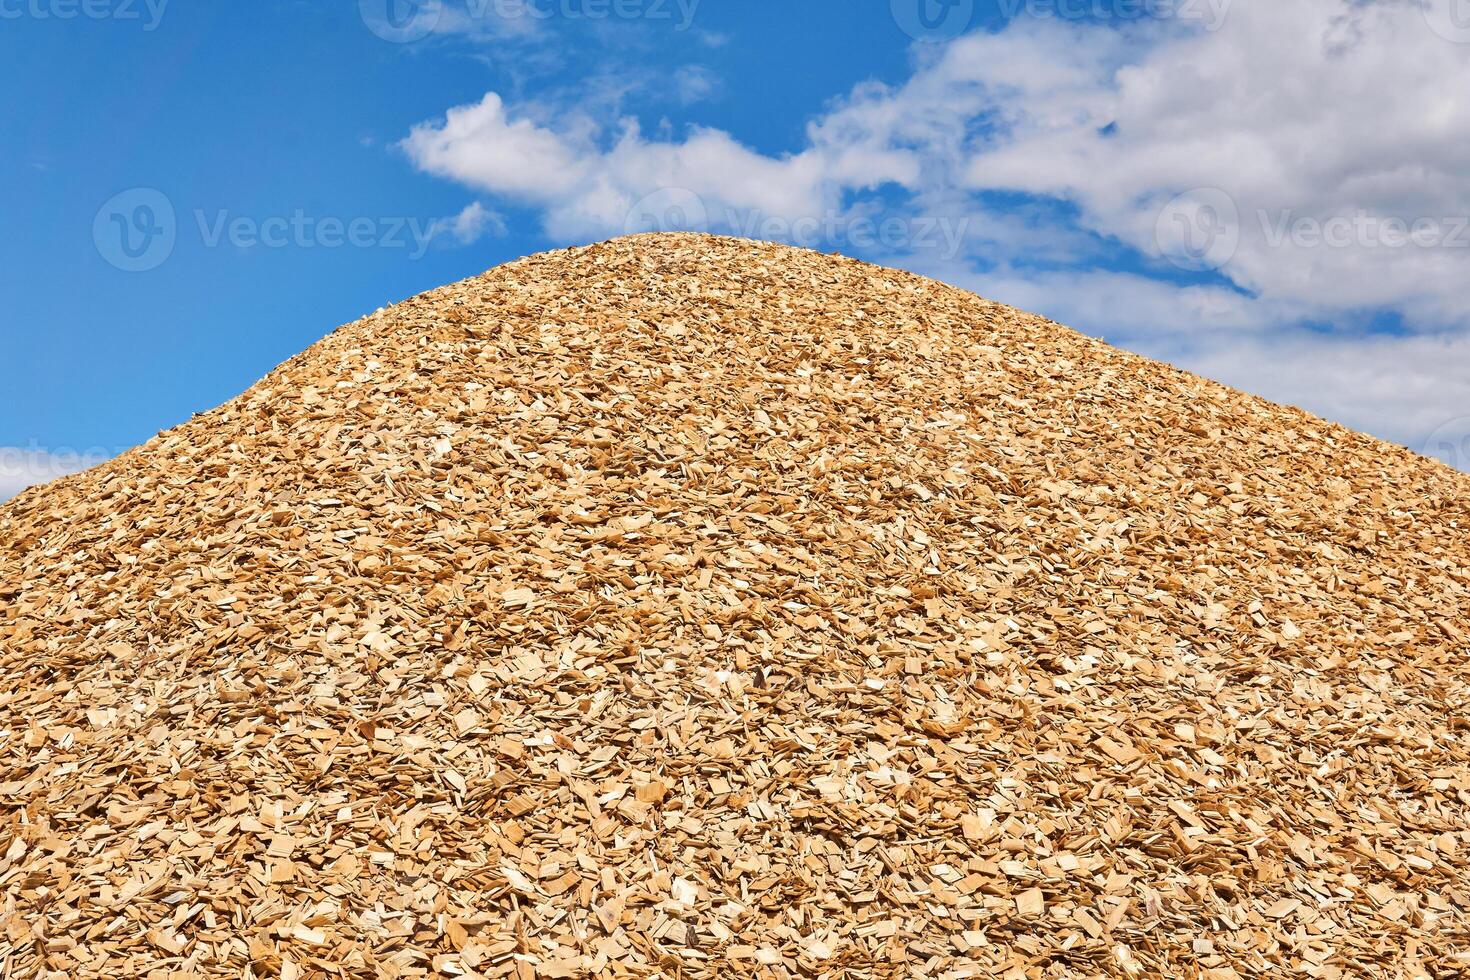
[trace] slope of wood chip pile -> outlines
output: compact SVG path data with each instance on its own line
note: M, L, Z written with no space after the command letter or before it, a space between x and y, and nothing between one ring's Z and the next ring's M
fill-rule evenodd
M640 237L530 257L346 325L239 397L96 470L27 492L0 510L0 972L13 978L365 977L1414 977L1470 972L1470 542L1470 479L1402 450L1126 353L1043 320L905 273L774 245L683 235Z

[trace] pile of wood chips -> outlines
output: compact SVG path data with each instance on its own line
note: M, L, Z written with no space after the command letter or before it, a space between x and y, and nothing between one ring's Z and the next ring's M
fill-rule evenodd
M0 509L0 975L11 978L398 977L1416 977L1470 973L1470 479L1414 454L1107 346L1046 321L909 274L786 247L698 235L660 235L538 255L409 300L340 329L238 398L95 470L29 491Z

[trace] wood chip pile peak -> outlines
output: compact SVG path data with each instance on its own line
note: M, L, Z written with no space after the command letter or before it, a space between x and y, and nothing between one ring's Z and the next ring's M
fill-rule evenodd
M1054 977L1445 977L1470 971L1470 666L1470 480L1436 463L916 276L779 245L665 234L537 255L418 297L341 328L240 396L95 470L29 491L0 509L0 974L11 978Z

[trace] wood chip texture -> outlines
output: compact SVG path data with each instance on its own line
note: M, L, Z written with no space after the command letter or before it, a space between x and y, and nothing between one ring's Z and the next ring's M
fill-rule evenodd
M538 255L423 295L341 328L239 397L90 472L33 489L0 509L0 975L10 978L1067 977L1445 977L1470 971L1470 479L1414 454L1127 353L1038 318L909 274L789 247L696 235L654 235Z

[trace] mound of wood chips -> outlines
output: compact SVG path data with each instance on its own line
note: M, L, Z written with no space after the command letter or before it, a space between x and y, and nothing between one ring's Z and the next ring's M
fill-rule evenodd
M641 236L527 258L346 325L235 400L96 470L27 492L0 510L0 975L12 978L368 977L1443 977L1470 972L1470 479L1438 464L925 279L812 252L703 235Z

